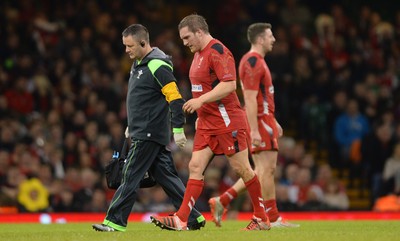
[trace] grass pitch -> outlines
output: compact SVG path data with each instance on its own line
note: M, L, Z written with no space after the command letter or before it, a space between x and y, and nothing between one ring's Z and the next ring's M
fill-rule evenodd
M9 241L99 241L143 241L147 240L162 241L236 241L269 240L286 241L284 240L303 241L375 241L381 240L400 241L400 221L394 221L298 221L301 227L297 228L275 228L268 231L241 231L241 228L245 227L248 222L240 221L225 221L222 228L216 228L212 222L208 222L205 228L199 231L181 231L181 232L162 230L150 223L130 222L126 232L114 232L110 233L96 232L91 228L91 223L43 224L0 224L0 240Z

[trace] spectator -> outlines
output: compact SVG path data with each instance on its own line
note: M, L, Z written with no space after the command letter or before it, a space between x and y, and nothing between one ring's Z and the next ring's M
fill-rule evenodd
M339 149L339 143L335 139L334 124L338 117L345 112L348 100L348 96L345 90L339 90L334 93L331 101L329 110L327 114L327 126L328 130L327 133L328 137L327 137L329 145L327 148L329 153L329 164L334 168L340 168L341 166L340 160L341 156L340 152L336 151Z
M392 155L395 142L392 134L393 131L390 125L384 124L379 124L374 130L374 132L367 136L362 140L361 147L362 162L365 167L366 171L367 179L371 193L371 200L372 202L381 195L382 181L382 174L385 163L386 160Z
M286 211L292 211L299 210L299 207L289 199L289 190L288 192L289 187L285 185L278 184L276 187L276 196L278 207L279 210Z
M10 89L4 93L7 100L8 106L14 113L18 115L25 116L29 115L33 110L34 106L33 97L31 93L27 90L28 83L28 79L25 77L20 76L16 80L14 84L14 88Z
M349 207L349 199L346 193L341 187L339 180L334 178L331 178L328 182L324 190L324 197L323 202L327 207L328 210L347 210Z
M298 174L299 168L298 164L292 163L290 163L290 164L286 166L284 175L280 181L281 184L289 186L294 184L296 180L296 178Z
M96 173L91 169L87 167L83 167L82 171L79 174L79 178L78 182L82 184L80 188L75 192L74 192L72 204L73 210L77 212L87 211L87 212L91 210L91 209L95 207L92 207L92 202L93 196L97 186L98 186L99 178L98 174Z
M384 166L382 180L383 178L383 195L389 194L393 193L400 194L400 143L398 143L394 146L394 150L392 156L385 162Z
M359 155L351 156L351 152L358 148L360 142L363 137L368 134L369 130L369 122L363 114L359 112L359 108L357 100L351 99L348 103L346 108L346 112L339 116L336 120L334 124L334 131L335 139L338 145L339 145L340 159L336 160L340 163L338 167L342 169L351 165L351 161L355 162L359 162Z
M329 164L323 164L318 167L318 168L315 180L315 183L323 190L325 190L326 189L329 182L334 176L332 172L332 170Z
M323 190L312 182L310 170L306 168L301 168L299 171L294 184L290 185L288 189L289 200L300 208L304 208L305 210L314 209L318 209L321 204L323 200L324 196Z

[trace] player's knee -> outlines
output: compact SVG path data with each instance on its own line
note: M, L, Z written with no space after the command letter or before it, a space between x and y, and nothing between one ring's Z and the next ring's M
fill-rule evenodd
M275 167L268 167L264 168L258 168L254 169L254 170L257 175L257 176L261 177L261 176L265 177L263 176L270 177L274 177L276 169Z
M188 167L191 174L196 174L194 175L201 174L203 171L200 165L196 162L189 162L189 163Z
M267 175L274 177L276 169L276 167L271 167L267 169Z
M245 167L242 163L238 162L231 162L230 164L232 169L239 175L241 175L246 172L246 168L247 170L246 165Z
M242 176L244 172L243 168L242 168L231 166L231 167L233 170L237 175Z
M245 182L253 178L255 174L255 173L251 168L241 167L235 167L237 168L232 167L233 169L237 174L237 175L241 177Z

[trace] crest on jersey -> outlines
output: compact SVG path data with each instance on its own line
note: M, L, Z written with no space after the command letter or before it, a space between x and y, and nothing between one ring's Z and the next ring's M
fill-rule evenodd
M139 70L138 73L137 78L138 80L143 73L143 70Z
M200 57L198 65L198 67L199 69L203 60L203 57L204 56Z

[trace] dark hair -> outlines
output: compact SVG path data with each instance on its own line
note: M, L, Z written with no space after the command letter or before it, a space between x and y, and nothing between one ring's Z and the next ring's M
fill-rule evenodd
M136 38L139 42L144 41L148 43L149 43L149 33L147 29L147 28L140 24L133 24L128 27L122 32L122 36L125 37L131 36Z
M257 37L258 37L264 34L266 29L271 29L272 27L273 26L269 23L254 23L249 26L247 32L247 38L250 43L253 44L256 42Z
M191 14L182 19L178 26L178 30L180 30L185 27L188 27L189 31L193 32L193 33L199 30L201 30L206 33L209 33L209 30L208 25L204 17L200 15L196 14Z

